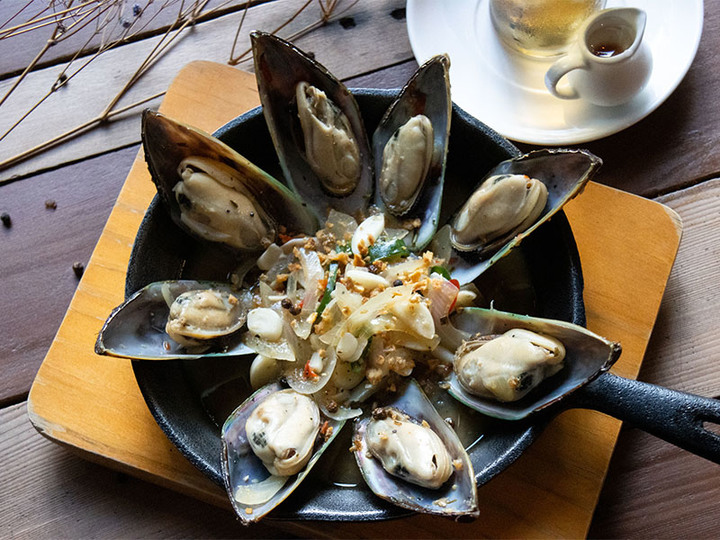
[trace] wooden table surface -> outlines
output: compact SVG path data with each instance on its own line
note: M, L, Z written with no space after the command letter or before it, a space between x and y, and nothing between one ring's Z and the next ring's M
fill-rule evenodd
M227 511L83 460L40 436L27 420L26 396L78 283L72 264L87 263L139 147L138 108L113 121L0 171L0 211L10 214L12 227L0 227L0 401L0 537L221 537L249 535ZM601 156L605 163L596 181L662 202L678 212L684 222L684 234L639 379L708 397L720 397L720 342L716 332L720 286L720 118L716 98L720 93L720 0L706 0L703 35L697 57L679 88L654 113L621 133L582 146ZM589 533L593 537L716 537L720 528L720 467L682 451L630 426L623 427ZM403 0L365 0L296 41L352 87L396 87L402 85L417 67L408 41ZM98 115L154 46L179 7L168 6L151 18L150 6L145 14L151 22L129 41L102 53L0 142L1 162ZM244 5L213 1L205 9L219 9L184 33L128 93L119 106L162 92L185 63L197 59L227 62ZM89 33L53 46L0 106L0 137L52 86L73 54L86 43L97 48ZM3 0L0 9L0 73L0 100L8 93L49 36L51 26L7 38L2 31L23 21L12 17L28 3L24 0ZM249 29L274 30L304 3L296 0L260 1L247 11L236 51L244 51ZM286 36L318 19L319 7L314 3L278 34ZM288 534L268 524L252 529L252 536L282 537ZM337 11L352 4L344 0ZM237 67L251 69L247 61ZM45 206L52 199L57 208Z

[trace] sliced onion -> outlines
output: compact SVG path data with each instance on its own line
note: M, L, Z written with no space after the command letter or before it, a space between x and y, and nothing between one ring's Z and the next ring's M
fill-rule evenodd
M267 271L277 264L283 254L283 250L277 244L273 243L268 246L268 248L257 258L257 266L262 271Z
M364 256L367 252L367 248L377 240L383 232L385 225L385 219L384 214L379 213L369 217L362 222L354 232L351 245L353 254Z
M305 288L305 293L303 299L302 315L306 317L312 312L316 310L319 297L319 284L324 277L324 271L317 252L307 250L302 248L298 250L298 256L303 272L303 281Z
M458 329L448 320L446 318L444 322L436 326L436 331L440 339L441 345L450 351L454 351L458 349L464 340L470 339L471 334Z
M337 357L333 348L326 349L326 355L323 359L323 368L321 373L315 378L305 378L305 363L297 362L287 378L287 382L289 386L299 393L304 394L314 394L322 389L331 378L337 362Z
M430 303L430 310L436 327L441 324L442 319L447 317L458 295L459 289L455 284L441 277L434 277L428 280L428 285L427 297Z
M361 415L363 411L359 408L352 408L340 405L335 412L330 412L321 400L318 405L324 415L334 420L342 421L357 417Z
M253 351L263 356L279 360L292 361L293 363L296 359L295 352L286 341L282 340L275 342L269 342L251 333L246 333L242 340L245 345Z
M260 280L258 287L258 289L260 296L261 305L264 307L268 307L272 305L269 297L275 294L275 291L266 283Z
M174 298L171 292L169 283L162 283L161 290L162 295L169 309L174 302Z
M337 243L341 243L352 238L352 236L357 228L357 221L351 216L335 210L330 210L326 223L326 227L330 233L334 235Z
M242 505L258 505L269 501L285 484L289 477L285 476L271 475L264 480L259 482L246 484L237 486L234 495L235 500Z
M402 285L404 286L395 287L388 289L371 298L358 309L353 312L346 320L344 325L344 329L357 335L362 328L369 325L381 312L388 311L391 303L402 297L407 297L412 294L412 285Z

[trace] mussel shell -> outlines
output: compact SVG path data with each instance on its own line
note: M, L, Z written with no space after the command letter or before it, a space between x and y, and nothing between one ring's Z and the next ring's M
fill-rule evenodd
M286 388L278 382L263 387L254 393L229 416L222 427L221 436L223 448L221 462L224 483L232 505L239 518L246 523L257 521L286 499L301 483L341 429L345 423L321 417L321 424L327 420L327 426L332 428L332 434L325 440L316 442L312 456L302 471L288 478L285 482L268 500L254 504L239 504L235 497L236 488L241 485L250 485L256 482L262 482L271 476L261 461L252 451L245 432L245 423L254 410L267 396Z
M453 460L459 463L449 480L438 489L429 489L402 480L386 472L378 459L369 456L365 435L371 416L366 414L355 423L354 454L363 476L371 490L378 496L399 506L413 511L448 516L477 516L477 489L472 464L461 442L453 430L440 416L415 380L411 380L391 398L381 405L394 408L420 423L424 420L443 442L448 450Z
M358 105L349 90L324 67L293 45L273 35L254 31L251 35L258 88L267 124L287 182L316 212L322 222L327 216L331 208L356 216L365 212L372 194L373 183L371 154L363 121ZM303 138L297 112L295 93L296 87L302 80L323 91L327 96L347 117L359 147L361 165L360 178L356 188L346 195L336 196L329 194L303 156Z
M95 346L95 353L139 360L167 360L199 358L205 356L235 356L253 353L241 341L240 331L215 339L208 343L208 348L200 350L188 349L173 341L165 331L165 325L168 319L169 309L166 295L173 300L183 293L191 290L212 289L238 294L229 285L222 283L187 280L154 282L139 290L118 307L113 310L100 331ZM244 324L244 320L239 323L238 330ZM248 313L246 307L242 313Z
M274 236L265 239L267 244L275 241L281 225L285 233L313 233L317 228L317 222L299 198L282 184L218 139L195 128L185 125L159 113L148 110L143 112L142 127L142 139L145 156L152 178L162 199L169 211L172 220L187 233L201 240L205 240L186 225L181 218L181 209L172 188L182 179L178 172L179 166L186 158L193 157L207 158L229 167L237 172L237 180L257 205L265 217L273 222ZM260 251L267 246L257 246L246 251ZM282 223L275 221L282 216ZM239 249L231 246L232 251Z
M522 328L557 338L565 347L564 369L545 380L528 394L517 401L504 403L469 394L458 381L454 372L451 377L449 393L462 403L480 412L496 418L507 420L518 420L546 408L609 370L619 357L621 352L620 344L604 338L578 325L566 322L509 313L492 309L474 308L463 308L451 319L451 323L458 331L458 335L466 339L474 335L484 336L503 333L514 328ZM457 341L448 345L455 347L461 344Z
M432 58L422 65L404 87L396 100L391 104L374 133L372 141L375 160L375 170L376 184L374 203L387 214L398 215L385 205L379 184L380 173L383 165L383 153L386 145L398 129L414 116L422 114L428 118L433 127L433 152L431 162L426 176L423 180L412 206L401 214L403 220L421 219L422 225L405 240L411 250L415 251L423 249L430 241L437 228L442 199L444 176L450 131L450 125L452 113L452 103L450 95L449 66L449 58L445 55L439 55Z
M459 245L453 238L452 225L455 219L451 220L451 230L450 237L453 248L453 254L451 262L453 277L459 280L461 284L470 282L519 244L525 238L559 211L570 200L579 194L601 165L601 159L586 150L543 149L501 162L484 176L478 186L487 178L491 176L509 174L519 174L538 179L547 186L548 196L545 208L533 225L522 232L501 237L486 245L468 246Z

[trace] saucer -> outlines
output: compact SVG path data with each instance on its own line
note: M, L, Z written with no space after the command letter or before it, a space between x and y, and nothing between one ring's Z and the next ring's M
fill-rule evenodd
M454 0L447 2L432 0L407 0L407 25L410 42L418 64L437 54L447 53L451 60L450 74L453 102L506 137L519 142L543 145L575 144L595 140L618 132L634 124L655 110L677 87L687 72L696 54L702 32L703 0L637 0L633 1L609 0L606 7L637 7L648 13L644 39L653 57L653 71L646 87L628 103L613 107L599 107L580 100L562 100L551 95L544 85L544 74L556 58L540 59L525 57L506 48L494 32L489 14L489 0Z

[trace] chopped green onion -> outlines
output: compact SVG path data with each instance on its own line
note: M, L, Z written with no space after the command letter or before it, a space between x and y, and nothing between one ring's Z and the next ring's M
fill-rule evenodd
M317 312L318 316L320 316L329 302L330 302L332 293L335 287L339 269L338 263L334 262L330 264L328 271L328 278L324 293L319 305L318 304Z
M342 243L337 243L334 248L335 252L340 253L345 253L352 254L352 247L350 242L344 242Z
M403 239L397 239L393 242L377 242L368 247L368 255L371 262L379 259L386 261L400 257L406 257L410 255L410 251L402 240Z
M451 276L449 272L445 267L438 265L430 268L430 274L435 273L439 274L447 280L451 280Z

